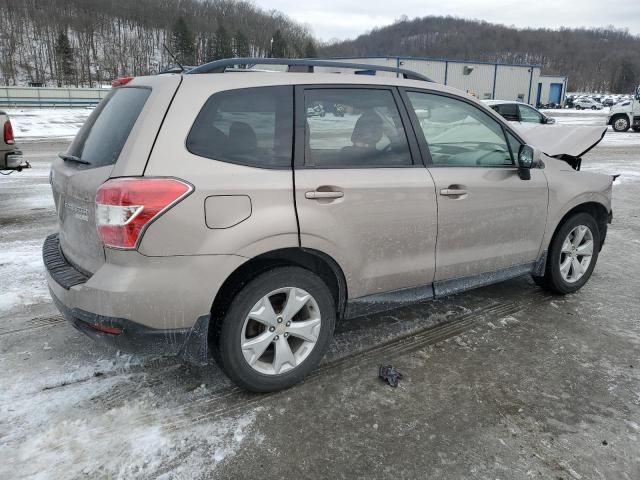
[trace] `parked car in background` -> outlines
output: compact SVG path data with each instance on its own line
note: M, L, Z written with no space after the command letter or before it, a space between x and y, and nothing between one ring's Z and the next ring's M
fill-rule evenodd
M95 339L122 349L176 355L204 365L210 351L224 372L238 385L260 393L285 388L300 381L317 366L329 347L337 319L366 315L412 302L422 301L528 274L544 288L562 295L577 291L588 281L594 269L611 220L612 176L573 170L560 153L556 159L531 146L511 123L466 93L433 82L411 71L391 70L413 78L325 73L225 73L225 67L238 63L261 64L254 59L229 59L206 64L187 73L133 78L113 89L92 113L66 152L52 162L51 183L60 230L45 240L43 254L49 288L57 307L76 328ZM335 104L344 106L344 117L314 114L332 110ZM320 65L359 70L363 66L323 61ZM283 65L315 65L312 60L291 60Z
M542 124L555 124L555 119L551 117L548 117L529 105L521 102L514 101L492 100L483 100L484 103L497 112L507 120L513 122L535 123Z
M585 109L599 110L603 109L603 105L600 103L590 98L586 97L580 97L582 98L575 99L573 103L574 107L578 110Z
M3 131L2 141L0 141L0 170L17 170L19 171L29 166L29 164L24 162L23 159L22 153L16 144L13 131L13 127L7 113L0 110L0 125Z

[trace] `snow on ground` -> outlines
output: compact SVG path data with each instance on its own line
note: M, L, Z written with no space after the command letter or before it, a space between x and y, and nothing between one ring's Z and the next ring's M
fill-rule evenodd
M87 108L24 108L4 109L9 115L14 129L14 133L18 142L21 138L28 139L39 138L66 137L70 138L74 136L87 118L93 109L89 107Z
M0 284L2 288L0 292L0 314L32 305L51 301L45 281L44 268L42 260L42 240L37 240L25 240L3 243L0 252Z
M70 478L201 478L221 462L234 455L251 433L257 410L251 410L240 415L188 423L181 429L180 422L194 417L189 405L207 400L208 390L201 386L189 394L188 402L177 404L150 390L139 396L130 391L127 399L105 409L96 399L108 397L120 388L124 389L143 380L141 372L128 371L131 356L120 356L114 360L102 360L89 367L82 367L80 376L46 372L35 378L13 378L12 388L0 389L0 425L4 424L0 438L0 478L27 478L55 479Z

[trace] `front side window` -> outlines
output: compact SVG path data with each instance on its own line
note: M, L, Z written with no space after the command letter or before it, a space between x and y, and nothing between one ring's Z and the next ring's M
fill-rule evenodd
M391 91L382 89L308 89L304 91L305 133L305 165L315 167L389 167L411 165L412 161L405 132L398 109Z
M417 92L407 92L411 105L415 112L429 148L433 164L440 166L509 166L514 164L502 127L498 122L480 109L464 101L441 95Z
M538 112L532 108L524 105L519 105L520 114L522 122L533 123L542 123L542 115Z
M225 91L213 95L206 102L196 119L187 139L187 149L193 154L212 159L245 165L266 168L290 167L292 163L293 111L293 87L277 86L275 87L260 87Z

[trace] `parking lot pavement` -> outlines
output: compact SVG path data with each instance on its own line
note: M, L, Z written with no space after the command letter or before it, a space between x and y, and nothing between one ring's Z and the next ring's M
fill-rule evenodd
M0 478L24 478L40 474L41 478L319 478L636 479L640 477L640 219L637 200L640 193L640 136L636 139L597 147L583 160L584 170L624 174L614 188L614 221L592 279L579 293L559 298L543 292L526 277L440 300L339 324L331 351L319 369L304 383L281 393L250 395L232 386L216 367L195 369L170 359L131 356L100 347L62 321L49 301L39 256L43 238L55 229L55 215L48 185L48 161L66 144L49 142L24 143L23 150L35 168L0 180ZM379 363L393 363L404 375L396 390L377 379Z

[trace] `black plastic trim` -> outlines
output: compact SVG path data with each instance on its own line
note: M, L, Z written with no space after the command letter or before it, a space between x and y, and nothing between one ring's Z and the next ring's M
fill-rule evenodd
M43 262L48 272L55 282L67 290L74 286L85 283L91 276L86 273L81 271L72 265L64 256L60 247L59 234L55 233L46 237L42 250Z

